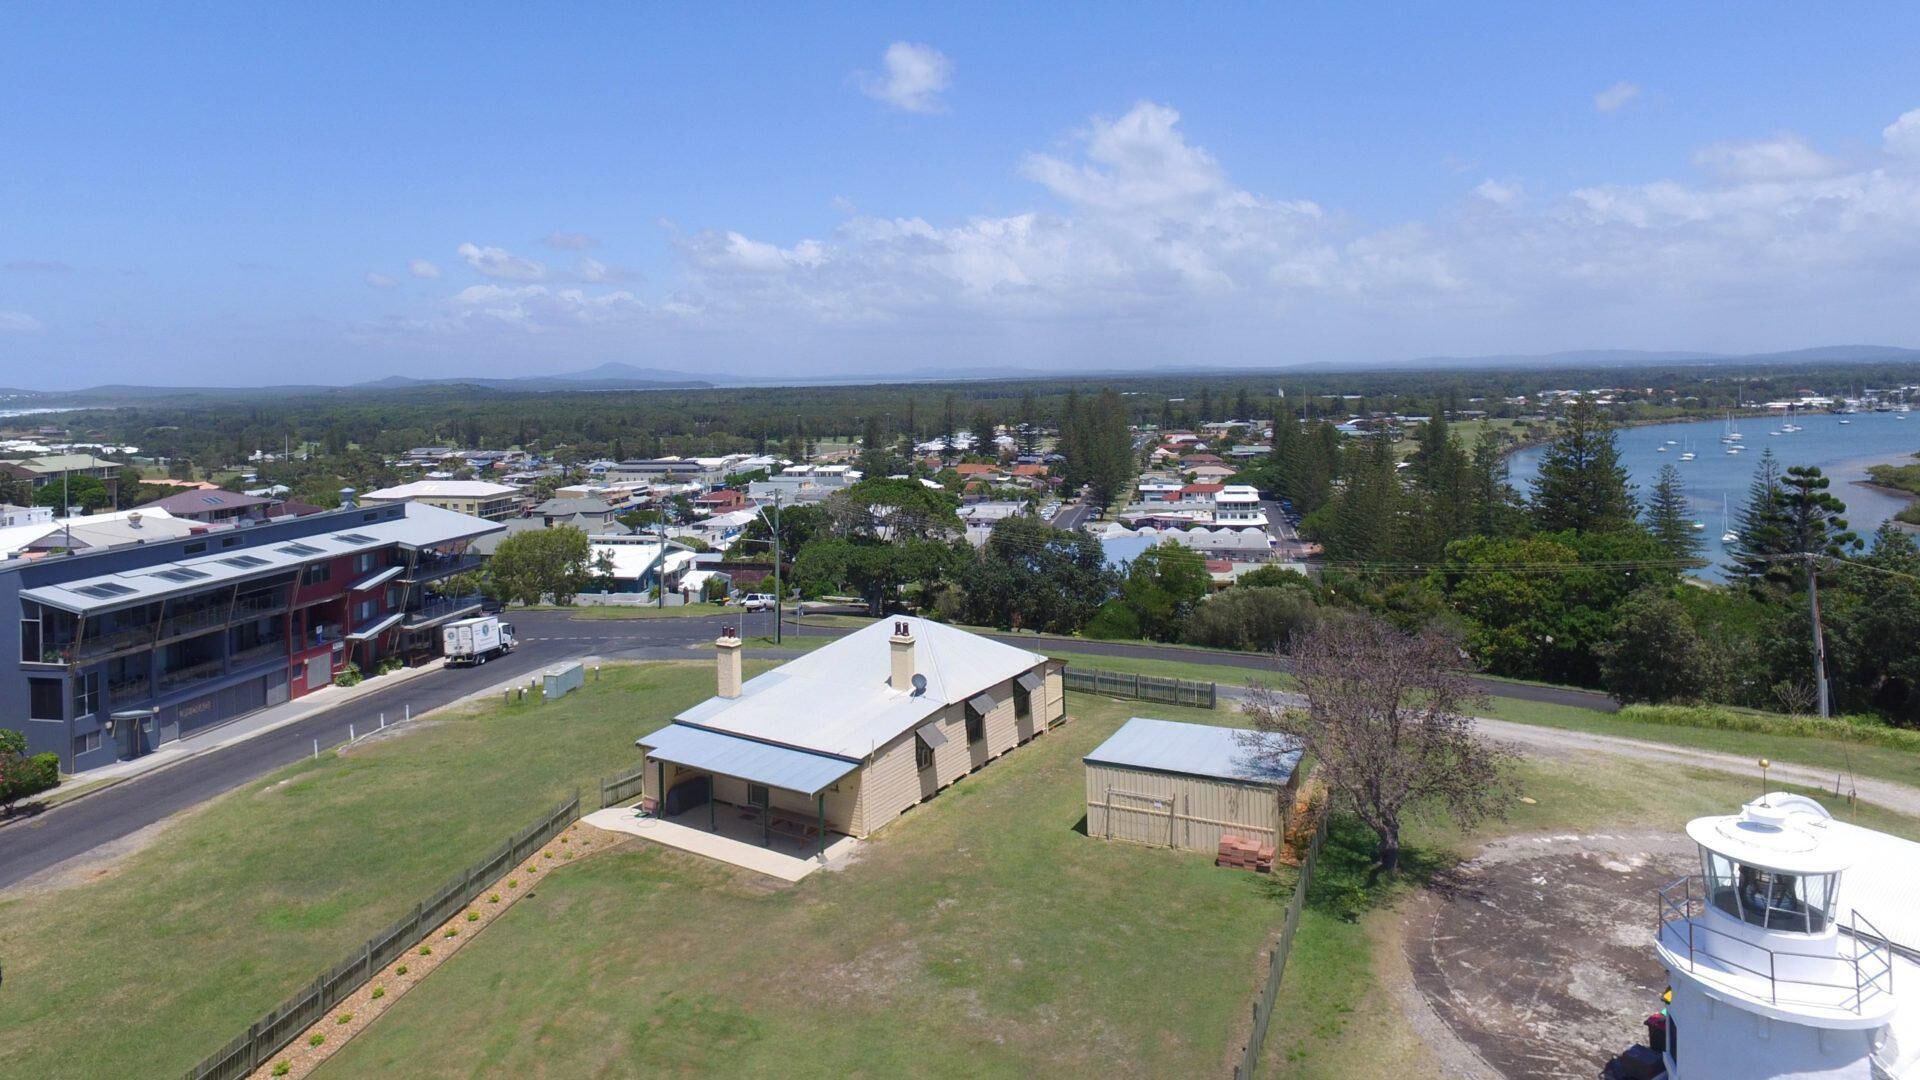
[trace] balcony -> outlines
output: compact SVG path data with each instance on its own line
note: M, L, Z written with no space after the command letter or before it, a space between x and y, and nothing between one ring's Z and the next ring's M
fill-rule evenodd
M71 653L75 661L95 660L120 652L148 648L156 641L160 627L153 622L143 625L126 627L98 634L88 634Z
M484 561L480 555L469 553L446 555L428 552L420 552L411 570L402 576L402 580L417 582L435 580L456 574L478 569Z
M283 638L259 643L248 647L236 650L229 656L232 668L237 669L264 659L273 657L284 658L287 654L287 643Z
M229 606L225 601L217 604L205 606L169 616L161 622L160 639L176 638L208 629L227 625Z
M1763 1004L1856 1017L1877 1015L1892 1010L1893 950L1887 939L1863 916L1853 911L1836 936L1767 932L1731 916L1709 915L1710 907L1724 912L1724 906L1713 902L1702 874L1678 879L1658 891L1657 943L1679 969L1720 989ZM1779 949L1760 943L1804 939L1806 949ZM1823 944L1831 942L1830 951L1818 951Z
M288 608L289 602L285 590L274 590L273 592L242 595L234 602L232 616L235 621L261 617L282 612Z
M162 673L159 680L159 688L162 693L169 692L190 684L220 677L225 671L225 662L218 657Z
M404 624L410 628L450 617L463 611L477 609L481 606L483 598L480 594L474 593L463 596L430 598L418 608L407 611Z
M143 700L151 695L151 679L146 673L142 673L108 680L107 688L110 700L117 708L124 703Z

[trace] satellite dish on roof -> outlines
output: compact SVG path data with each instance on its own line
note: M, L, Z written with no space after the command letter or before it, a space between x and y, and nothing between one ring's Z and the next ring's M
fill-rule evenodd
M911 692L912 696L918 696L926 692L927 686L927 679L923 674L915 673L911 678L912 691Z

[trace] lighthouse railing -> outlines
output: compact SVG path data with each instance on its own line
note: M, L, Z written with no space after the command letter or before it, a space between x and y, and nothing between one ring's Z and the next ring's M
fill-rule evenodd
M1725 988L1776 1005L1810 1006L1860 1014L1881 994L1892 994L1893 950L1887 939L1870 921L1855 911L1844 928L1852 942L1833 952L1771 948L1738 934L1716 928L1707 917L1711 895L1703 875L1688 875L1660 888L1657 894L1657 939L1671 954L1683 959L1689 973Z

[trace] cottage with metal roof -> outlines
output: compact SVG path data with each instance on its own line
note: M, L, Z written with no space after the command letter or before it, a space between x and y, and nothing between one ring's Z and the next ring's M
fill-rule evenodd
M1295 793L1301 749L1281 735L1240 729L1135 717L1084 758L1088 836L1214 853L1223 835L1239 836L1264 846L1279 846Z
M636 741L646 754L645 793L668 819L717 829L718 814L756 814L767 834L786 830L817 838L823 848L829 831L864 838L951 784L1065 719L1061 665L1041 655L919 618L895 618L877 623L743 683L740 639L728 632L718 642L718 694Z

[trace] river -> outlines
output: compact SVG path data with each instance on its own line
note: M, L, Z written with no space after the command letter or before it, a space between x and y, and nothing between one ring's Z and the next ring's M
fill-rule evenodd
M1911 500L1864 484L1868 465L1910 463L1920 448L1920 414L1862 412L1845 416L1821 413L1798 417L1793 422L1803 430L1781 433L1784 418L1752 415L1736 420L1744 452L1730 456L1721 440L1729 427L1724 419L1623 428L1617 432L1620 456L1642 501L1649 495L1660 466L1670 463L1680 470L1693 517L1706 525L1700 533L1703 555L1713 563L1698 574L1719 581L1728 546L1721 541L1723 497L1729 522L1738 516L1763 450L1771 450L1783 470L1792 465L1817 466L1833 481L1829 491L1847 505L1849 526L1865 539ZM1510 457L1512 482L1524 493L1529 493L1545 448L1529 447ZM1679 460L1688 448L1698 456L1692 461Z

